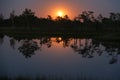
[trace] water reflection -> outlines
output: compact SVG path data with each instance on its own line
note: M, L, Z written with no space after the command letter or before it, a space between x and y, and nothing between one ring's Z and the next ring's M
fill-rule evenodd
M52 44L51 45L52 42L50 37L42 37L39 39L38 40L41 46L46 44L48 48L50 48Z
M31 41L27 40L24 40L22 44L18 49L26 58L29 58L36 53L33 53L40 48L38 46L37 43L37 42L30 40Z
M89 76L98 77L98 80L103 80L100 78L106 78L106 80L119 80L120 78L118 78L120 73L120 68L119 70L120 64L120 59L119 61L120 55L119 57L120 51L120 45L115 43L110 43L109 45L109 42L99 41L95 39L87 38L72 37L60 36L53 36L55 37L49 36L40 36L36 38L29 38L13 37L3 36L3 34L0 38L1 42L0 47L0 62L2 66L1 65L0 75L3 74L1 75L17 76L22 75L35 77L37 75L43 75L47 76L48 75L52 75L56 74L61 76L62 75L63 76L70 73L70 76L74 77L81 76L81 74L86 75L88 78Z
M0 46L3 42L4 35L2 34L0 34Z
M109 64L112 64L117 62L117 58L119 54L119 53L118 49L110 47L109 47L107 48L106 49L106 50L111 57L112 55L111 61L110 59Z
M15 46L15 40L16 39L12 38L10 40L10 45L14 50Z
M20 45L18 47L19 52L23 54L25 57L26 58L31 58L33 54L34 55L35 55L35 51L38 50L42 51L45 48L42 46L46 46L47 48L51 48L55 43L57 48L58 47L59 49L58 45L62 45L63 48L71 48L74 52L75 53L76 53L80 55L84 58L93 58L97 55L96 54L99 56L100 56L105 53L106 54L111 57L109 61L109 64L113 64L117 62L118 60L118 56L120 53L120 48L118 47L107 45L96 40L92 39L81 39L76 37L72 38L68 37L57 37L43 36L45 37L40 37L36 39L19 39L19 40L16 38L10 38L9 43L10 41L10 46L14 49L16 44L16 40L19 41ZM3 37L5 36L0 36L0 42L2 45L3 41Z
M84 39L84 43L83 44L82 39L74 39L74 42L71 46L71 47L75 52L79 52L77 53L82 55L82 57L86 57L91 58L93 57L93 51L94 53L93 47L94 49L94 45L92 45L92 43L91 39Z

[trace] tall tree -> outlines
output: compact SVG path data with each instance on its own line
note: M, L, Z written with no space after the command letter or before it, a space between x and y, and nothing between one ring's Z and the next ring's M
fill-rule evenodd
M83 22L86 23L94 21L94 14L93 16L94 12L92 11L84 11L80 14L79 14L77 18L79 18L77 19Z
M34 16L35 12L34 13L31 9L27 9L27 8L23 11L22 15L27 16Z
M1 13L0 15L0 26L3 26L3 23L4 17Z
M102 22L103 17L102 14L99 14L97 18L98 21L101 22Z
M34 14L36 13L34 12L30 9L28 9L26 8L23 12L21 16L23 16L25 18L27 25L28 28L30 25L30 21L29 20L34 18L36 16Z
M110 19L113 21L115 21L117 16L115 13L111 12L110 15Z
M12 25L14 28L15 24L15 20L14 22L15 15L15 11L13 10L10 14L10 18L12 22Z
M0 20L1 22L4 18L3 14L1 12L0 16Z
M52 16L50 15L48 15L47 18L48 20L52 20Z
M66 20L70 20L68 16L69 15L65 15L63 18Z

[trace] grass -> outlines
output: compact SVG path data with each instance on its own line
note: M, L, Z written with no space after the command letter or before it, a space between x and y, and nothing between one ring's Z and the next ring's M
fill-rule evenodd
M3 28L0 28L0 33L4 34L13 35L19 35L17 36L30 34L33 35L62 35L60 36L64 35L77 36L77 35L79 36L83 36L87 37L85 36L99 38L99 37L106 38L111 38L112 35L113 37L114 38L115 37L119 37L120 36L120 32L116 33L115 31L111 32L112 31L108 32L110 31L98 31L86 30L88 31L84 30L76 29L68 28L67 30L61 29L47 29L33 28L15 28L7 27ZM116 36L113 36L115 33Z

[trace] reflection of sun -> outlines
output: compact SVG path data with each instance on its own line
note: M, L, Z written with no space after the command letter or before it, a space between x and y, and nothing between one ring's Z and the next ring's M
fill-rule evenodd
M59 37L58 40L61 41L62 39L63 38Z
M62 11L58 11L57 15L60 17L63 17L63 12Z

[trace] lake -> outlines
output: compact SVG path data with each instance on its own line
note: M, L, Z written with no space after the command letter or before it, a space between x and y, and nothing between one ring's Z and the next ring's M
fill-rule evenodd
M36 79L35 78L40 76L51 77L62 78L62 80L83 80L82 78L86 78L85 80L120 80L120 55L119 57L120 51L120 45L117 43L112 43L104 42L97 40L89 38L69 37L53 36L42 36L42 37L27 39L29 38L22 38L22 39L11 37L10 37L6 35L0 37L0 76L5 76L13 78L18 76L29 77L32 79Z

